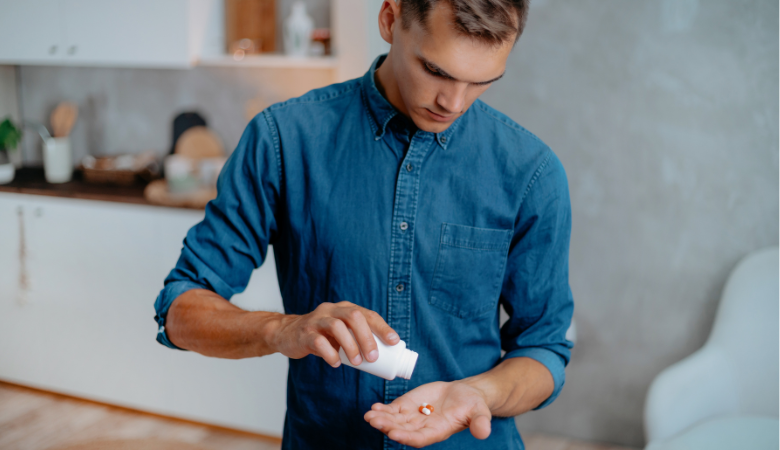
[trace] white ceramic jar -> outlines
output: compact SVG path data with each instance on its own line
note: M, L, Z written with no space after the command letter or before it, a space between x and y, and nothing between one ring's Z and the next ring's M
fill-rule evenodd
M69 137L57 137L44 140L43 150L44 170L46 181L50 183L62 183L69 182L72 178L73 167L71 143Z

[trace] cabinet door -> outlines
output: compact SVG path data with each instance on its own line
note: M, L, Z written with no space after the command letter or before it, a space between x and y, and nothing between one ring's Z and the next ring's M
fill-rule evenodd
M62 18L60 9L61 5L60 0L0 0L0 63L11 64L59 64L64 53L63 44L64 23Z
M61 0L65 27L65 63L79 65L144 66L159 66L186 67L190 65L188 36L189 0L144 0L122 1L90 0Z
M24 272L20 270L23 265L23 255L19 254L24 252L23 241L23 228L22 207L20 202L16 201L10 196L0 196L0 318L3 314L1 306L17 302L19 298L21 284L27 281L19 278Z
M172 350L157 344L153 304L166 276L177 260L187 229L202 219L203 212L14 194L0 194L0 363L0 379L143 410L272 435L281 436L285 406L287 359L278 354L238 361L204 357L195 353ZM263 266L254 273L244 301L253 309L282 310L273 257L269 257ZM24 301L19 301L19 217L17 208L21 204L29 280Z

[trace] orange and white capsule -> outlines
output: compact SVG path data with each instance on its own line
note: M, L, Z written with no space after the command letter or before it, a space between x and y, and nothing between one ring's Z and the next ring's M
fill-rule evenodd
M422 414L429 415L434 411L434 407L431 405L427 403L422 403L418 409Z

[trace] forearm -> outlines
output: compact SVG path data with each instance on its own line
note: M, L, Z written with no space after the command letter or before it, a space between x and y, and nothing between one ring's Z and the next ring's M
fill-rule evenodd
M524 357L507 359L491 370L479 375L461 380L465 383L475 388L481 392L492 414L501 417L512 417L526 412L536 407L546 400L554 391L554 381L551 373L543 364L533 359Z
M233 359L262 356L276 352L273 344L272 337L285 319L285 314L259 311L251 312L240 309L215 293L204 289L196 289L185 292L175 299L168 312L166 322L166 332L169 338L176 346L208 356Z

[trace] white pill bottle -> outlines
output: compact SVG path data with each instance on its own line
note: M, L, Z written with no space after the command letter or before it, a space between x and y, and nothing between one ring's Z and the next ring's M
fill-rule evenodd
M374 334L379 356L376 361L372 362L367 361L364 355L361 354L363 361L358 365L352 364L347 357L343 349L339 349L340 358L342 363L349 366L383 378L387 380L392 380L397 377L406 379L410 379L418 358L418 353L406 348L406 344L402 339L398 344L391 346L385 344Z

